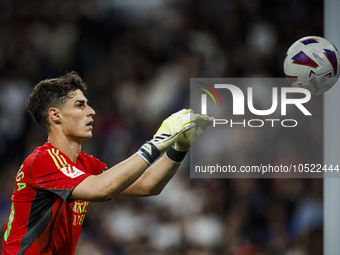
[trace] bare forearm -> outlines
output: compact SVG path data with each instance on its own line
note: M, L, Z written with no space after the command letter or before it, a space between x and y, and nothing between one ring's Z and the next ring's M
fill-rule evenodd
M115 193L112 195L117 195L128 187L138 179L144 172L148 166L144 160L138 155L134 154L134 155L103 173L101 177L103 184L110 193Z
M70 195L70 198L75 199L79 199L89 201L104 201L109 200L124 190L137 180L144 172L148 166L144 160L138 155L134 154L133 156L122 162L118 164L101 174L96 176L91 176L87 177L84 181L75 188Z
M168 159L164 154L159 160L148 169L129 187L117 196L143 196L158 195L175 174L179 168L180 164L175 164Z

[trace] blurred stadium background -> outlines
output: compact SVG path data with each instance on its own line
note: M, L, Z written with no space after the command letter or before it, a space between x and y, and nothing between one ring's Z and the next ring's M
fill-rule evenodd
M96 1L78 0L59 1L55 0L1 0L0 5L0 225L1 234L8 219L15 175L24 158L35 148L46 141L46 134L26 113L25 102L34 84L45 78L59 76L70 70L76 70L90 86L88 97L91 105L96 111L94 137L83 144L83 151L94 155L111 166L133 154L145 140L150 139L163 119L173 112L189 106L189 78L194 77L283 77L282 64L286 50L295 40L308 35L323 35L323 1L313 0L181 0L100 0ZM322 255L323 236L322 229L323 220L322 179L190 179L187 161L160 196L149 198L117 198L105 203L91 203L83 227L75 255L157 255L179 254L188 255ZM288 163L305 160L304 151L297 147L293 140L288 139L278 144L268 142L261 145L274 148L276 157ZM304 141L309 148L318 148L322 145L322 126L311 127L309 140ZM322 163L322 154L316 149L315 160ZM249 151L256 150L260 143L253 143ZM322 96L315 101L322 105ZM254 159L248 164L257 164Z

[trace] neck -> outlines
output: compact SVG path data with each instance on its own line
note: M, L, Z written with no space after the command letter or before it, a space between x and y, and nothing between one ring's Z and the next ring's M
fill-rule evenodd
M60 136L56 137L53 133L50 133L47 140L52 144L59 150L65 154L72 162L76 163L77 158L79 153L81 149L81 143L80 143L76 141L67 139L68 138L64 136Z

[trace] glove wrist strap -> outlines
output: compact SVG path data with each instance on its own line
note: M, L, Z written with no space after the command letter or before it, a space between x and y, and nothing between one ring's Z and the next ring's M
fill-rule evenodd
M141 147L137 152L137 154L143 158L146 162L149 166L150 165L159 157L161 153L155 145L149 141L146 142L146 143L141 146Z
M170 161L171 160L173 163L177 164L181 164L183 161L188 151L179 151L177 150L173 147L171 147L167 152L166 150L166 155Z

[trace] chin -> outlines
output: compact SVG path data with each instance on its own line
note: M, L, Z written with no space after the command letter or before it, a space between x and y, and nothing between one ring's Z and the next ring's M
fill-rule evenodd
M92 138L93 135L91 134L93 133L89 134L84 137L85 139L89 139Z
M87 134L86 134L81 137L81 140L84 141L89 139L92 138L92 132Z

